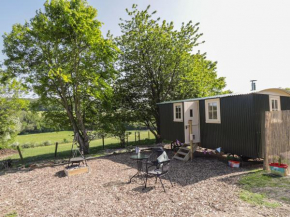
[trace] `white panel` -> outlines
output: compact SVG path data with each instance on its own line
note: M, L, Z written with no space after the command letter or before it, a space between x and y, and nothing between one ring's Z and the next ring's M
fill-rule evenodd
M199 143L200 141L200 132L199 113L199 101L195 101L191 102L184 102L184 118L185 136L185 143L188 144L190 143L190 137L188 121L191 120L192 120L192 130L191 134L193 135L193 143ZM190 117L190 110L192 110L193 117Z

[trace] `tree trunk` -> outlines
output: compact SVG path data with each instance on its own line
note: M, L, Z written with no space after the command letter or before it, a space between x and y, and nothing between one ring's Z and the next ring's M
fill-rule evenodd
M161 143L163 139L162 138L160 124L160 116L158 108L157 110L157 117L155 118L156 120L157 135L155 136L156 142L156 144Z
M120 137L120 144L122 148L125 148L125 143L126 145L125 138L126 137Z
M83 151L83 154L89 154L89 138L86 132L85 132L81 134L78 131L79 136L78 138L78 142L80 146L81 151Z
M75 119L72 113L71 109L69 109L69 106L65 106L66 110L72 125L74 132L74 137L78 132L78 142L80 146L81 152L82 150L84 154L89 154L89 138L87 134L85 129L82 131L79 129Z

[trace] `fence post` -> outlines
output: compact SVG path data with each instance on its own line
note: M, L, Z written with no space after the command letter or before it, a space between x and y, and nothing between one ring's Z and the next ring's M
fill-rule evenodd
M265 147L264 148L264 156L263 169L265 170L269 170L269 166L268 159L269 158L268 154L269 144L270 146L269 141L270 128L269 130L270 125L271 113L269 112L265 112L265 122L263 128L264 126L264 132L265 132L264 134L265 138L264 143Z
M138 142L140 145L140 130L138 133L138 138L139 142Z
M102 138L103 150L105 149L104 142L104 135L102 135Z
M21 160L23 163L23 157L19 146L18 144L17 149Z
M56 142L55 147L55 159L57 156L57 152L58 146L58 142Z
M136 130L135 132L135 146L136 144Z

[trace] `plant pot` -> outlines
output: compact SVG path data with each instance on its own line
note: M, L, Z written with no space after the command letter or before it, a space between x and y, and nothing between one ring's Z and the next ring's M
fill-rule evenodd
M272 175L273 174L274 174L282 176L287 176L287 170L288 166L287 164L271 163L269 164Z
M229 160L228 163L229 166L233 168L239 168L240 166L240 162L239 161Z

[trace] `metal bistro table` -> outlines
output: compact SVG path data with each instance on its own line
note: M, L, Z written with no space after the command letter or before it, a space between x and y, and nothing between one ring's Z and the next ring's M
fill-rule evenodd
M137 170L138 170L136 174L130 178L129 184L130 182L131 184L131 180L135 177L139 175L142 175L143 169L143 160L145 160L146 158L146 161L149 157L150 156L142 153L137 153L139 154L132 155L130 158L137 161Z

